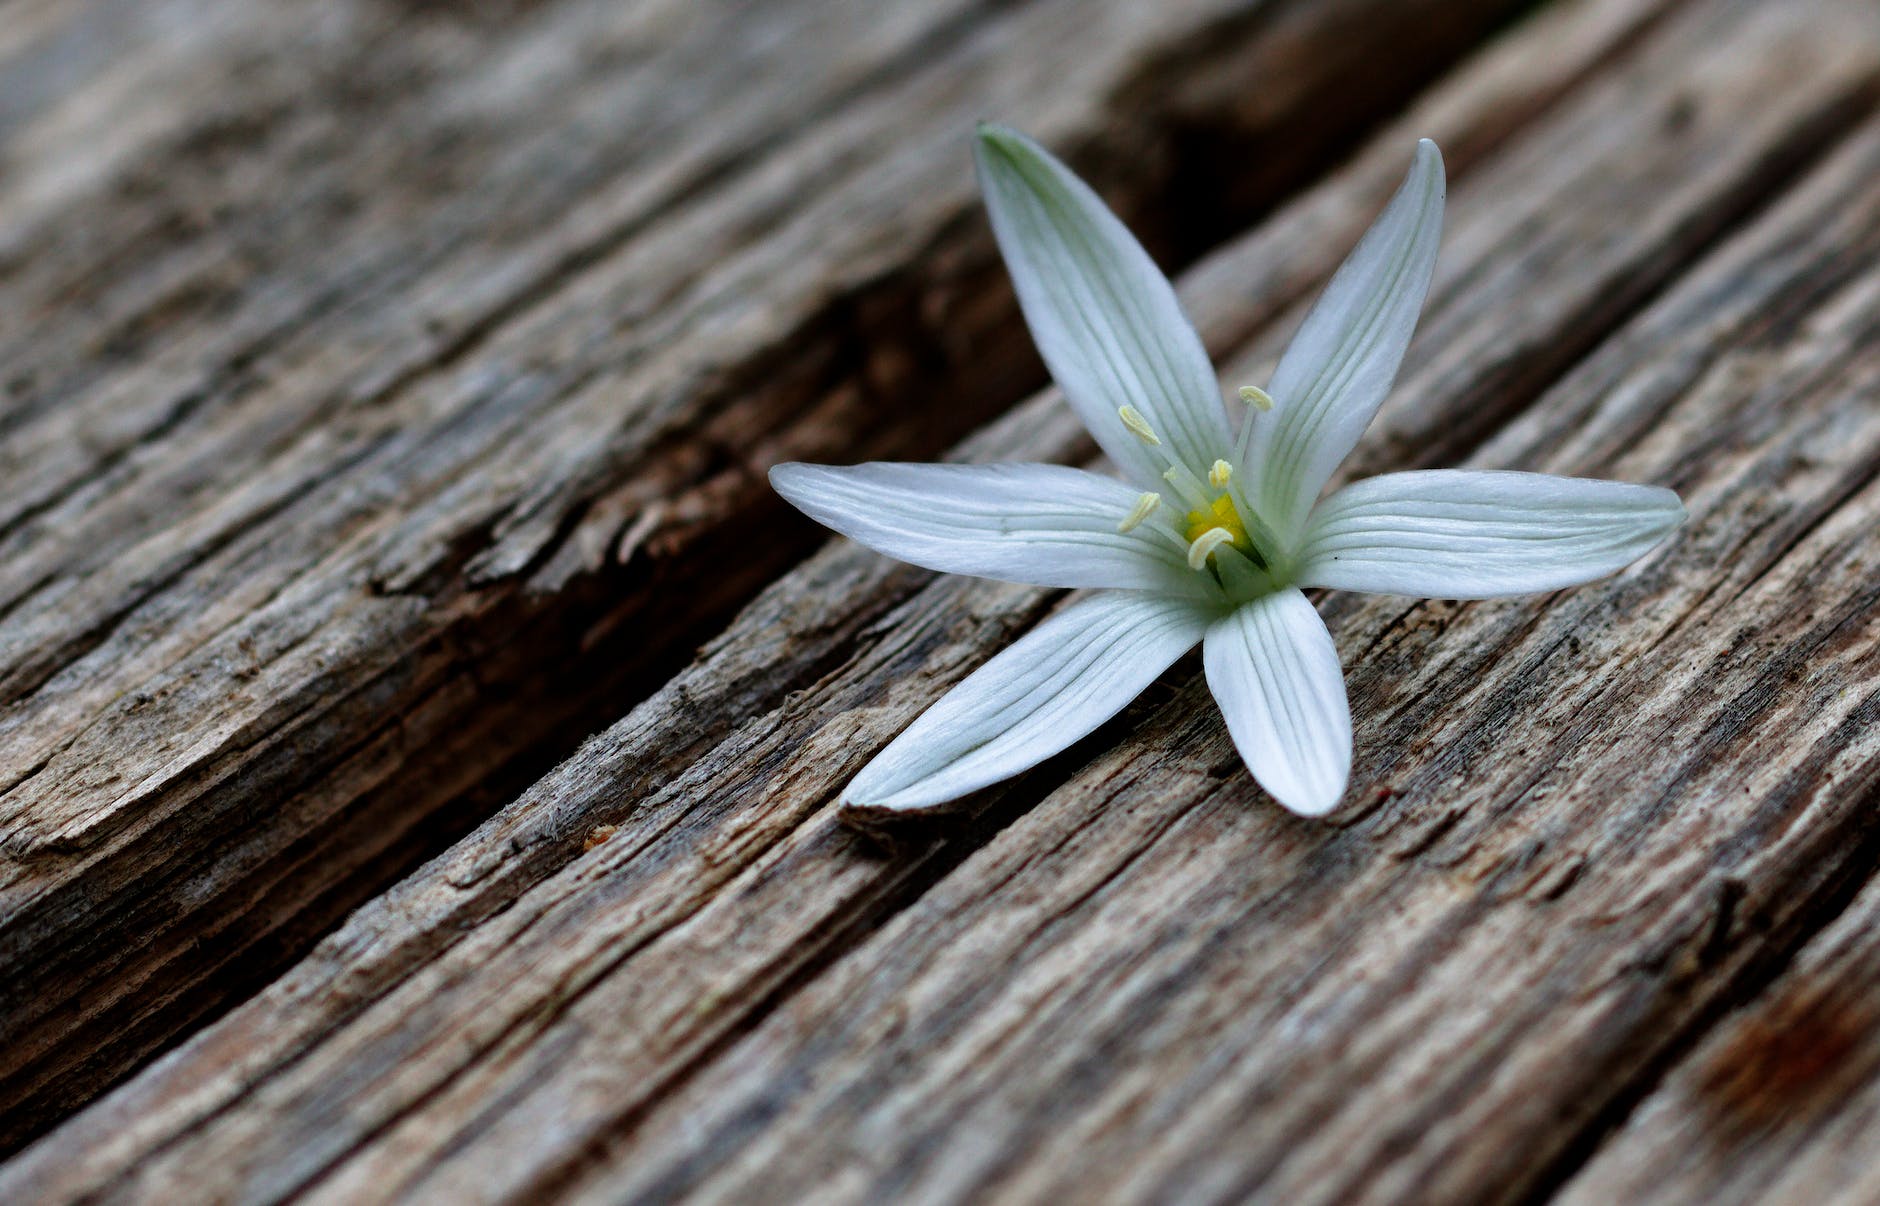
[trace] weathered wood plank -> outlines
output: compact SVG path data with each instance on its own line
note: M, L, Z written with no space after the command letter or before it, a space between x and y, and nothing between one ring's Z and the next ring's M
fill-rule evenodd
M647 1111L596 1123L607 1090L600 1074L566 1075L631 1030L606 1011L621 1000L598 986L537 1037L480 1064L483 1109L454 1119L483 1161L525 1130L581 1117L595 1142L557 1170L554 1185L578 1199L881 1199L1443 1201L1514 1200L1546 1186L1553 1162L1772 947L1781 949L1843 878L1870 870L1880 789L1880 583L1873 571L1880 491L1880 122L1787 203L1712 260L1482 450L1476 461L1675 482L1693 507L1691 530L1673 552L1598 589L1538 602L1464 606L1338 601L1330 608L1360 718L1357 780L1380 788L1330 829L1261 807L1195 682L687 1082ZM423 1184L447 1184L455 1169L436 1162L450 1094L371 1149L385 1170L402 1144L430 1154ZM530 1064L537 1083L585 1095L567 1107L547 1091L496 1104L494 1066Z
M424 849L507 796L511 780L577 732L810 545L802 525L753 545L738 534L778 509L752 464L780 455L931 453L1027 389L1038 374L979 225L960 139L988 108L1034 124L1106 177L1128 163L1122 206L1142 212L1183 161L1261 137L1308 110L1326 122L1273 157L1275 188L1511 7L1506 1L1130 4L569 3L474 12L424 5L265 6L143 71L165 120L140 124L68 179L45 145L100 118L96 97L29 104L8 145L23 182L0 196L0 353L16 386L0 416L0 862L0 1145L82 1098L272 961L268 943L300 944ZM1342 73L1383 46L1402 50L1375 94L1347 96Z
M467 1176L479 1194L551 1183L626 1126L747 1020L769 992L812 969L857 928L957 859L973 835L915 837L892 859L873 858L834 822L826 807L839 780L937 691L1049 606L1039 593L953 582L933 583L882 622L922 578L837 549L783 584L708 656L708 672L682 678L464 845L357 919L293 976L28 1153L8 1174L17 1190L149 1192L209 1182L261 1198L296 1191L315 1178L327 1193L411 1183L440 1192ZM1421 405L1394 417L1392 430L1438 429L1492 398L1505 415L1599 323L1616 320L1614 297L1643 297L1870 96L1876 49L1791 17L1732 4L1700 5L1605 83L1462 179L1455 196L1456 243L1429 327L1476 353L1469 373L1425 339L1404 394ZM810 681L807 692L700 755L684 728L699 712L745 714L773 684L739 682L735 670L757 670L781 648ZM1365 160L1362 190L1331 188L1279 222L1361 221L1401 147ZM1648 396L1608 417L1551 465L1600 463L1665 401ZM1038 428L1004 428L988 452L1064 454L1078 447L1063 422L1037 415ZM1608 198L1650 194L1653 219L1563 211L1552 199L1573 189ZM1598 395L1551 394L1545 435L1573 428ZM1258 237L1242 248L1248 280L1274 268L1274 242ZM1608 155L1570 164L1557 151L1604 130ZM1212 326L1246 299L1192 294ZM1547 282L1488 270L1525 250ZM1603 371L1609 378L1637 366L1631 343L1621 338ZM586 836L596 849L519 898L521 889L575 853ZM1746 63L1772 73L1753 101L1741 91ZM473 1165L436 1163L468 1141L480 1145ZM1773 86L1802 57L1811 64L1805 85ZM1680 345L1688 372L1707 364L1705 347ZM1517 295L1533 298L1523 321L1508 310ZM851 572L863 578L859 595L840 587ZM1267 811L1237 798L1236 814ZM1235 277L1211 266L1197 280Z
M1558 1198L1566 1206L1596 1206L1610 1202L1731 1204L1782 1203L1798 1206L1836 1202L1855 1204L1880 1200L1880 1172L1872 1158L1875 1129L1880 1123L1880 1028L1875 1025L1875 1002L1880 1000L1880 881L1875 881L1809 945L1764 995L1723 1022L1640 1106Z

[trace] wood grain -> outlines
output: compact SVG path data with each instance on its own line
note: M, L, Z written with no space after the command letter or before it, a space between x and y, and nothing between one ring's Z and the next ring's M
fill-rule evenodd
M1722 1021L1639 1107L1586 1168L1565 1185L1559 1200L1576 1206L1617 1201L1648 1203L1870 1202L1880 1196L1880 1182L1871 1159L1872 1137L1880 1118L1880 1032L1874 1014L1880 988L1880 885L1871 884L1805 948L1767 992Z
M1865 830L1846 797L1872 787L1871 698L1821 699L1869 663L1872 635L1848 627L1873 601L1854 549L1872 520L1872 397L1876 213L1862 186L1880 161L1869 130L1715 255L1708 249L1872 107L1880 53L1847 7L1696 3L1659 29L1639 6L1582 5L1518 35L1414 114L1462 145L1446 266L1404 385L1364 458L1366 469L1455 458L1666 481L1686 492L1698 517L1683 545L1610 586L1540 601L1473 606L1331 603L1360 716L1360 780L1390 788L1324 831L1278 815L1240 774L1203 694L1185 675L1081 751L985 801L978 823L898 832L886 850L834 822L833 788L936 694L1053 605L1048 594L923 576L837 546L783 579L690 669L453 850L365 910L282 981L6 1167L0 1188L18 1194L493 1197L584 1190L600 1195L1044 1195L1070 1189L1407 1195L1412 1188L1475 1195L1536 1185L1649 1054L1716 1000L1758 950L1795 929ZM1192 274L1184 290L1236 372L1257 372L1283 326L1246 281L1310 283L1367 216L1408 144L1396 131L1352 167ZM1075 457L1084 445L1046 398L981 436L967 455ZM1770 690L1761 641L1814 650L1805 701ZM1779 606L1798 578L1811 581L1814 615ZM1731 777L1753 767L1763 790L1738 799ZM1540 1072L1495 1078L1514 1051ZM1758 720L1801 744L1755 742Z
M976 209L963 140L973 118L995 109L1062 145L1154 230L1194 217L1150 204L1188 160L1233 150L1310 110L1318 133L1271 154L1262 205L1476 38L1510 3L1333 3L694 3L450 6L362 1L329 5L163 6L137 16L109 4L35 13L0 60L6 182L0 189L0 344L10 386L0 421L0 1081L1 1145L18 1141L278 966L345 911L496 806L653 684L816 537L785 522L758 469L783 455L931 454L1039 381ZM1390 68L1360 96L1339 81L1386 45ZM58 87L60 63L93 87Z
M475 1074L514 1088L456 1085L355 1161L336 1195L409 1168L444 1186L466 1166L436 1162L448 1135L474 1134L480 1156L519 1153L524 1136L582 1122L593 1140L546 1182L575 1199L838 1200L1513 1200L1546 1188L1554 1161L1665 1051L1873 859L1880 780L1880 635L1872 537L1880 506L1880 203L1880 124L1604 347L1471 459L1675 483L1693 507L1684 542L1605 586L1545 600L1469 606L1336 599L1330 608L1359 716L1357 783L1375 785L1329 830L1262 806L1194 680L890 921L645 1112L609 1112L620 1092L595 1065L633 1029L604 979L540 1034L481 1061ZM749 892L804 866L782 855L751 874Z

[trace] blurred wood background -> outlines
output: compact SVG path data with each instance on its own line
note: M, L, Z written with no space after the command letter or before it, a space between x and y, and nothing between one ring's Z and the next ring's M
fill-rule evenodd
M0 1201L504 1200L1880 1202L1880 288L1880 5L1868 0L347 0L12 0L0 25L0 1144ZM860 834L832 814L844 780L945 688L1061 602L1054 593L923 574L825 537L773 497L762 474L777 459L1089 459L1029 345L975 196L968 137L984 116L1022 125L1085 172L1172 272L1229 381L1261 381L1303 306L1376 211L1423 134L1445 147L1451 215L1433 294L1401 380L1352 469L1464 464L1619 477L1677 488L1693 517L1676 541L1608 582L1552 596L1474 604L1327 596L1356 717L1354 792L1327 824L1285 815L1242 772L1190 659L1099 734L952 819Z

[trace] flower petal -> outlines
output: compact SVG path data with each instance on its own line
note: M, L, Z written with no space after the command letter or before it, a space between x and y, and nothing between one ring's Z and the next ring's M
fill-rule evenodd
M860 772L842 796L845 806L868 809L913 810L940 804L1020 772L1065 749L1117 713L1202 637L1217 610L1181 600L1133 593L1102 594L1076 602L991 659L931 707Z
M1284 540L1296 539L1323 485L1356 443L1387 394L1399 368L1427 292L1440 240L1445 190L1443 163L1434 142L1421 140L1412 167L1392 201L1337 272L1291 341L1267 390L1275 403L1272 412L1249 411L1242 431L1240 461L1259 484L1256 508Z
M1296 589L1285 589L1242 605L1207 629L1203 647L1206 678L1238 751L1260 785L1289 810L1305 816L1323 815L1335 807L1344 791L1350 771L1352 743L1351 720L1340 663L1328 630L1304 595Z
M1324 500L1312 513L1298 578L1302 585L1441 598L1485 598L1558 589L1604 577L1643 555L1678 527L1686 513L1675 492L1660 487L1521 472L1438 470L1389 474L1353 483Z
M1066 396L1105 453L1135 481L1156 490L1167 462L1122 424L1119 408L1131 405L1183 464L1200 477L1233 447L1218 382L1203 345L1159 268L1092 190L1040 146L1015 130L982 125L976 147L981 183L997 239L1039 351Z
M1139 492L1120 481L1065 466L1038 464L957 465L877 462L848 467L788 463L774 466L769 477L778 493L813 519L879 552L930 569L1042 586L1145 589L1209 599L1217 594L1208 578L1187 569L1184 544L1169 527L1168 508L1125 533L1117 530L1139 501Z

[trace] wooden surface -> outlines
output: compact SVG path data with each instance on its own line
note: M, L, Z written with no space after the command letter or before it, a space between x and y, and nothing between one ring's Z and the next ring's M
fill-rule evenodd
M1498 30L1518 6L1485 2L880 3L124 4L24 5L0 34L0 550L0 1136L0 1200L702 1200L1867 1201L1880 1194L1868 1161L1880 1092L1871 880L1880 834L1880 13L1869 0L1557 0ZM1675 543L1601 585L1481 605L1326 596L1357 719L1354 792L1328 824L1281 813L1241 771L1190 661L1099 734L950 819L858 833L833 815L842 781L945 688L1061 602L1055 593L926 575L819 536L769 495L761 469L784 457L956 456L1084 461L1094 451L1041 381L974 200L965 137L988 114L1022 124L1072 157L1171 267L1229 381L1262 380L1304 302L1375 212L1419 134L1443 143L1452 178L1443 260L1401 383L1348 469L1461 463L1619 477L1677 488L1693 516Z
M0 796L0 1094L15 1141L258 982L359 901L508 798L663 678L732 610L818 540L807 524L788 524L760 469L783 456L927 455L1040 380L979 217L963 138L988 107L1025 116L1056 142L1129 165L1124 184L1142 196L1192 163L1265 141L1294 108L1319 107L1362 42L1408 47L1359 117L1373 118L1506 4L1412 5L1087 4L593 4L533 9L291 4L146 17L178 38L91 49L93 38L136 37L128 12L79 10L18 50L22 72L82 44L99 94L22 90L17 214L0 209L5 361L18 389L5 434ZM123 91L175 109L142 147L120 148L85 122L113 124ZM123 159L94 189L72 198L54 135ZM1300 162L1271 161L1269 191L1327 161L1331 148L1303 144ZM1422 8L1443 8L1442 30L1418 32Z

